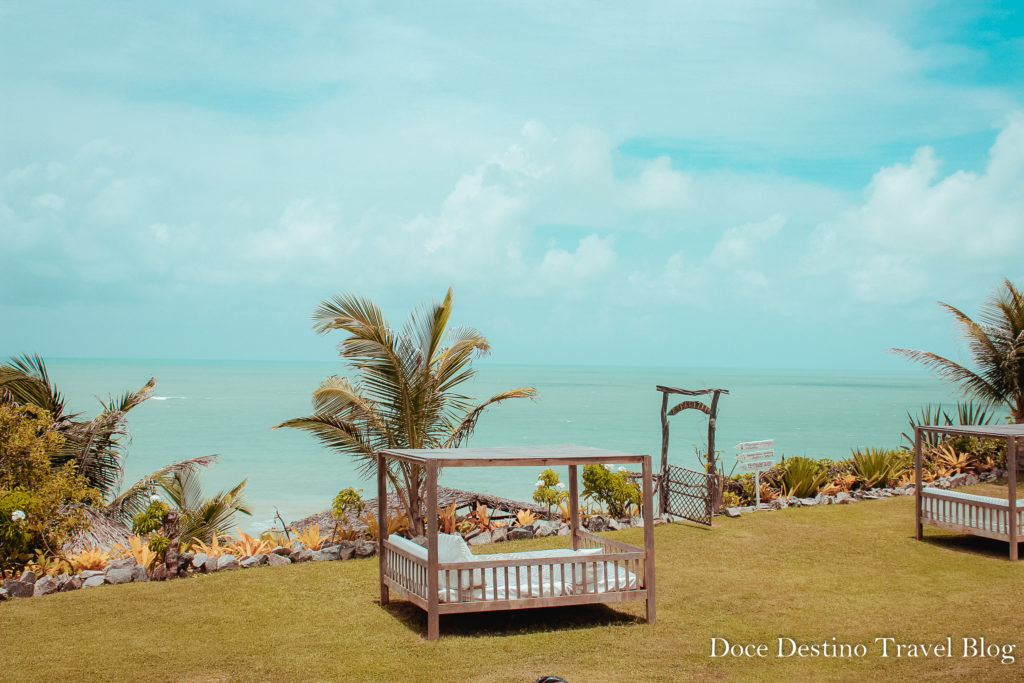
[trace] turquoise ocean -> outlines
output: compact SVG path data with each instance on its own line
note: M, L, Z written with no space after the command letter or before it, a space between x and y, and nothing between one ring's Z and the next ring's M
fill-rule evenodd
M491 408L481 419L469 446L578 444L660 456L660 384L687 388L720 387L730 390L720 401L716 446L729 471L738 442L774 438L776 456L847 457L852 447L901 445L909 411L916 413L925 402L951 404L958 398L952 388L915 369L897 373L806 370L752 370L722 369L506 366L482 362L465 392L481 400L509 387L532 386L538 390L538 399L511 401ZM216 453L220 460L204 474L204 486L210 493L247 479L247 498L254 515L241 521L243 529L256 531L271 526L276 507L287 521L327 509L336 492L348 486L363 487L366 498L375 496L374 483L360 478L352 458L323 449L311 435L297 430L271 428L283 420L311 413L311 393L323 378L345 370L336 362L292 362L56 359L48 361L52 381L66 394L72 410L91 416L100 410L98 399L141 387L152 375L157 381L153 398L130 412L126 484L172 461ZM529 501L538 472L523 468L448 469L442 473L441 484ZM706 416L692 409L671 418L670 463L697 467L695 448L706 443Z

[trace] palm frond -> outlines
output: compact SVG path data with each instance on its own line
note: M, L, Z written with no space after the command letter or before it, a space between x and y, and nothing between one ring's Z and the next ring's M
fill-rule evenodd
M522 387L503 392L492 397L469 412L452 432L450 437L443 448L456 448L460 446L462 441L471 435L479 418L486 408L512 398L535 398L536 390L531 387Z
M165 488L164 483L169 481L175 474L188 472L193 475L201 468L207 467L218 459L218 455L214 454L180 461L165 466L147 475L120 493L104 506L104 513L108 516L116 518L128 523L132 517L143 511L149 504L149 496L159 488ZM181 497L173 501L176 507L181 507ZM197 475L194 481L199 481Z

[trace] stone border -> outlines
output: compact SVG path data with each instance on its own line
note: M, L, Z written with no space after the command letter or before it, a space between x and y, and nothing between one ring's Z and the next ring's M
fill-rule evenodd
M746 513L797 507L837 504L846 504L862 500L873 500L915 494L915 484L908 484L904 486L885 488L876 488L828 495L821 493L812 498L798 498L794 496L786 498L778 498L768 503L763 503L759 506L738 506L725 508L725 516L734 518ZM1005 474L1004 470L997 468L983 474L964 473L938 478L926 484L936 488L949 489L995 481Z

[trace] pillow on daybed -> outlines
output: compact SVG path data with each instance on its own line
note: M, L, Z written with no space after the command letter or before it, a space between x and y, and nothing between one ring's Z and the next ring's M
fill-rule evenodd
M438 563L448 563L472 561L476 559L460 534L438 534ZM387 538L392 544L422 560L424 564L428 561L428 549L402 536L392 535ZM483 584L480 570L461 570L459 574L462 589L479 588ZM446 571L439 571L439 586L443 589L446 585Z

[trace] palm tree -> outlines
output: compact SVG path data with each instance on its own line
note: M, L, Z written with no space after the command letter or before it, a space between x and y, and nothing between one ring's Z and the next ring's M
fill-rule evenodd
M127 391L119 397L100 402L103 411L91 420L79 419L81 414L69 412L65 398L50 379L44 360L38 355L17 357L0 366L0 401L20 405L31 404L46 410L52 418L52 427L64 437L63 447L51 456L51 466L60 467L69 462L74 462L77 470L102 495L103 513L127 522L149 504L149 497L161 479L179 471L191 471L210 464L217 456L203 456L169 464L130 486L123 489L124 453L129 435L126 416L128 412L148 399L155 387L156 379L152 378L138 391Z
M1024 422L1024 295L1009 279L1005 279L1002 287L993 292L982 306L978 322L944 301L938 303L953 314L966 340L968 350L977 369L972 370L946 358L930 352L901 348L889 350L932 369L940 378L959 383L964 394L990 405L1003 404L1007 406L1015 423Z
M222 538L230 535L236 523L234 518L238 513L249 515L253 514L244 501L243 491L248 480L244 480L230 490L222 490L212 497L204 497L198 472L194 469L181 469L155 478L157 483L164 492L172 505L179 510L179 533L183 546L188 547L195 539L207 544L212 542L214 534Z
M418 307L399 332L393 329L376 304L366 298L342 294L322 303L313 314L314 330L322 335L338 329L349 334L339 345L339 352L358 373L356 380L335 376L325 379L313 394L313 415L291 419L276 426L297 428L312 432L326 447L357 458L362 475L376 474L376 452L394 448L456 448L470 435L485 408L511 398L532 397L537 393L530 386L504 391L475 406L471 398L455 392L457 386L474 376L471 360L489 351L488 341L475 329L462 327L446 330L452 308L452 291L450 287L443 302ZM423 521L421 494L425 473L419 465L392 461L385 475L398 494L415 533L422 533Z

